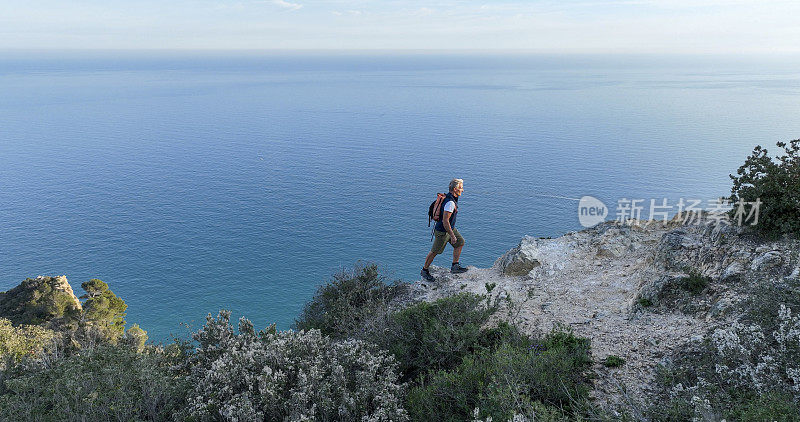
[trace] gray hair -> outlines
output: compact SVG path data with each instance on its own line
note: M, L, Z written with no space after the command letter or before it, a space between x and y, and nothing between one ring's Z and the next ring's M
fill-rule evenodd
M455 178L451 180L449 184L449 191L451 191L452 192L457 186L462 185L463 185L463 179L461 179Z

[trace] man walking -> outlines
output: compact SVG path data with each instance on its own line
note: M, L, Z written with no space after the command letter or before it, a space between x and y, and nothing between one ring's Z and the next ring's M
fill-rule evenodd
M434 230L435 239L431 251L427 254L424 266L421 271L421 276L427 281L431 282L435 280L429 271L429 267L436 255L443 252L447 243L450 243L453 247L453 262L451 268L451 273L457 274L466 272L467 268L462 267L459 263L459 258L465 242L462 236L455 228L456 218L458 211L457 203L459 198L463 192L463 179L452 179L449 185L449 192L441 204L440 214L441 218L436 223Z

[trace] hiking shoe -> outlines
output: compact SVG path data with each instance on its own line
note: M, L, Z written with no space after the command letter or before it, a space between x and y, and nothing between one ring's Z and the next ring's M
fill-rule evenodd
M429 282L433 282L436 280L435 279L430 273L428 269L425 269L423 268L420 273L423 279Z
M461 267L459 263L453 263L451 267L451 273L456 274L464 273L464 272L468 271L468 269L463 267Z

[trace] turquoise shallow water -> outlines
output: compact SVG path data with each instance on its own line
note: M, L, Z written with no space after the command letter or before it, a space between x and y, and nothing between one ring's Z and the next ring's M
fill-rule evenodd
M226 308L261 325L273 322L286 329L316 288L336 271L359 260L377 261L394 277L413 281L430 246L426 207L453 176L466 179L457 226L467 241L461 263L486 267L524 235L555 236L580 228L574 199L591 194L613 207L619 198L712 198L729 193L729 178L755 144L769 145L800 136L800 72L795 61L712 58L432 55L363 55L159 53L105 53L33 57L13 53L0 58L0 290L11 288L27 276L66 274L75 288L90 278L101 278L129 304L127 321L140 323L156 341L187 333L181 322L197 327L207 313ZM449 250L434 263L449 264Z

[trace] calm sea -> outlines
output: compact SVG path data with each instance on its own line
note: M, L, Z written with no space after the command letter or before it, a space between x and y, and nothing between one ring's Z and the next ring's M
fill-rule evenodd
M415 280L430 243L427 206L454 176L466 180L457 227L467 239L461 263L486 267L524 235L557 236L579 228L575 197L594 195L614 210L619 199L699 198L705 201L730 192L729 178L753 147L800 137L800 73L797 60L770 58L438 54L142 53L99 52L91 53L0 54L0 290L11 288L28 276L65 274L78 292L82 281L99 277L129 304L127 321L139 323L155 341L187 333L181 322L198 328L207 313L223 308L251 318L258 327L274 322L287 329L319 284L359 260L376 261L392 278ZM450 265L449 249L434 264Z

